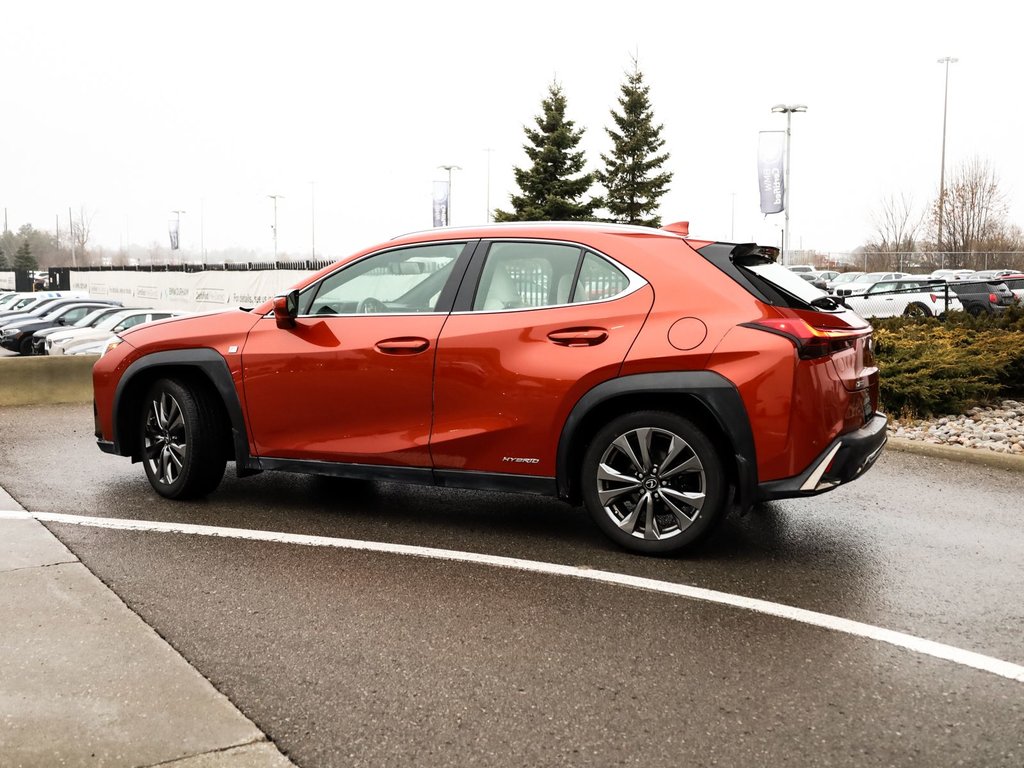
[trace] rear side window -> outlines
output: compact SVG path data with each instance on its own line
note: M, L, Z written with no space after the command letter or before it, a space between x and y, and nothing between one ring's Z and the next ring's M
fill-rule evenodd
M577 245L534 242L495 242L490 245L472 304L473 311L495 311L526 308L539 308L604 300L621 295L631 287L631 280L625 271L606 258Z
M609 298L625 291L629 283L629 279L623 272L606 260L589 251L584 257L572 299L573 303L584 302Z

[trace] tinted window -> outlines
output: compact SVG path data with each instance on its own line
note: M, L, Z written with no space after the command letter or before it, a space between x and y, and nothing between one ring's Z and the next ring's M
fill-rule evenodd
M506 309L541 307L569 303L572 293L573 279L576 275L581 249L575 246L539 243L495 243L490 246L473 305L474 310L492 311Z
M460 242L403 248L372 255L340 270L327 277L320 283L305 290L301 296L299 314L304 315L319 315L377 313L418 313L435 311L442 290L457 258L466 244Z
M629 283L627 276L610 262L594 253L589 252L585 255L575 289L571 299L573 303L585 302L609 298L625 291Z

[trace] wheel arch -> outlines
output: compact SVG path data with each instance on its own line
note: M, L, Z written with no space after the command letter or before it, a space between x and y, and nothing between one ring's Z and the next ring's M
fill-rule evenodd
M663 410L684 416L701 428L719 451L730 483L736 487L736 504L744 511L754 503L758 481L755 445L746 409L736 387L718 373L706 371L639 374L617 378L594 387L579 400L564 424L559 441L556 463L558 496L572 503L579 503L582 497L578 475L583 456L594 434L611 419L623 413L640 410Z
M247 432L240 402L226 361L217 351L207 348L198 348L153 353L142 357L131 364L120 378L114 393L112 415L114 434L114 454L131 456L133 463L141 460L138 441L134 438L138 416L146 391L153 382L161 378L174 378L186 381L209 394L211 402L221 410L231 428L231 435L226 435L223 447L228 459L236 461L236 470L239 476L252 473Z

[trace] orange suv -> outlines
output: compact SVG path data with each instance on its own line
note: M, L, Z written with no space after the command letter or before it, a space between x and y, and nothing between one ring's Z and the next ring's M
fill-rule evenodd
M814 495L856 478L873 464L885 444L886 418L878 412L878 374L872 358L870 325L778 263L776 248L690 239L684 222L661 230L605 224L523 223L428 231L401 237L349 256L260 307L159 322L128 331L109 347L94 368L96 434L101 450L142 462L153 489L169 498L197 497L215 490L230 460L239 476L275 470L543 494L586 505L596 524L619 545L648 554L676 551L704 537L730 508L744 511L761 500Z

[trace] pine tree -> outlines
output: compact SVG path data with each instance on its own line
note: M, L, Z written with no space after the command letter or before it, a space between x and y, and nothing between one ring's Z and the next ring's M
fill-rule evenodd
M622 112L610 111L617 129L605 128L613 143L611 155L600 155L606 167L595 175L608 192L602 202L612 221L654 227L660 227L660 216L654 215L660 198L665 194L672 177L670 171L659 171L669 157L669 153L657 154L666 142L661 136L663 124L654 125L653 112L649 99L649 86L644 84L643 75L634 59L634 68L622 85L618 103Z
M38 269L38 265L36 259L32 254L28 240L27 239L22 242L16 253L13 266L16 271L34 271Z
M5 251L1 245L0 248L0 271L8 271L10 268L9 262Z
M550 86L548 96L542 102L543 114L535 116L536 129L524 127L528 142L523 147L533 166L527 168L514 168L515 178L522 194L510 196L512 212L495 210L494 221L591 220L599 201L592 198L582 201L594 182L594 173L582 173L585 164L584 151L574 151L583 136L583 129L575 130L573 121L566 119L566 98L556 81Z

